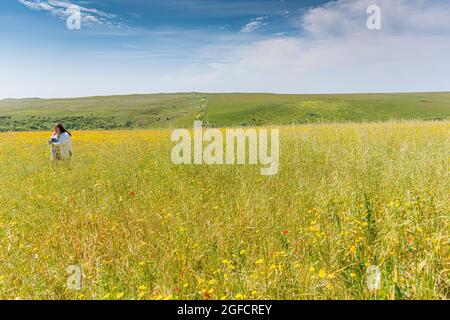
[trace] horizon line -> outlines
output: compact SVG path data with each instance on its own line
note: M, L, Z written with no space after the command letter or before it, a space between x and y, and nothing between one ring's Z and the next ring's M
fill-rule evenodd
M270 92L223 92L211 92L191 91L169 92L138 93L128 93L118 94L98 95L77 96L67 97L38 97L4 98L0 98L0 101L11 100L54 100L77 99L97 98L116 97L138 96L153 95L166 95L199 94L222 94L226 95L239 94L257 94L280 95L358 95L362 94L362 95L395 94L429 94L450 93L450 90L446 91L397 91L363 92L339 92L317 93L292 93Z

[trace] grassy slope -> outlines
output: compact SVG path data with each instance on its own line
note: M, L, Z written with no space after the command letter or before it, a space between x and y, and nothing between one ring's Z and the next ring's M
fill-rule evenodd
M260 94L210 95L209 100L206 120L214 124L223 125L239 125L288 124L323 121L331 122L351 121L355 122L366 121L383 121L393 119L423 119L446 118L450 117L450 93L418 93L416 94L363 94L341 95L280 95Z
M0 101L0 130L46 130L53 122L61 121L73 129L160 128L190 126L196 118L214 126L263 125L274 124L291 124L311 122L372 121L382 121L392 119L441 119L450 117L450 92L443 93L377 94L309 95L241 94L207 94L191 93L140 95L97 97L66 99L38 99L4 100Z
M97 129L157 127L167 127L171 125L179 125L178 121L189 119L193 120L196 114L195 109L199 99L195 94L156 94L154 95L139 95L96 97L65 99L53 99L47 100L39 99L6 100L0 101L0 115L7 118L0 119L0 128L22 130L27 128L34 129L47 129L54 121L61 121L74 129Z

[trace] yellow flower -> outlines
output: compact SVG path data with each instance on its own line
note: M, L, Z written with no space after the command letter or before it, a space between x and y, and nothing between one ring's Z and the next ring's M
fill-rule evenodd
M121 299L124 295L124 293L122 292L116 294L116 299Z
M326 271L323 269L322 268L319 272L319 278L323 279L324 278L327 276Z
M311 273L315 272L315 268L311 266L309 269L310 274Z
M144 291L148 290L146 289L148 288L144 285L140 285L142 286L139 286L139 290Z
M257 259L255 263L258 265L260 265L264 263L264 260L260 258L261 259Z
M353 273L350 273L351 278L355 278L356 276L356 274L352 272Z
M241 255L242 255L246 254L246 250L242 250L238 253Z

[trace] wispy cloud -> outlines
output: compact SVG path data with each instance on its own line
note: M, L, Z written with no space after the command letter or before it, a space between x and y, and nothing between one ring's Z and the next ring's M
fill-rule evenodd
M126 26L117 15L93 8L89 8L67 0L62 1L58 0L17 0L22 4L28 8L34 10L48 11L54 16L64 20L68 18L72 13L71 9L75 6L80 9L82 22L85 25L89 26L102 25L121 28L127 27Z
M369 6L375 4L381 8L382 14L382 24L383 32L398 35L405 35L407 34L416 36L426 34L445 35L450 35L450 2L446 0L425 1L421 0L342 0L338 1L331 1L324 5L312 8L305 13L299 20L299 26L314 36L324 38L330 36L338 36L342 37L351 34L369 33L365 27L367 17L364 13Z
M446 91L450 86L448 54L450 50L450 5L447 0L436 0L432 2L420 0L339 0L306 10L299 19L298 27L302 29L302 37L294 36L280 36L251 42L244 45L237 45L234 49L222 50L227 56L221 58L221 63L209 62L209 68L202 70L203 65L195 65L180 72L178 71L169 77L166 83L176 83L178 91L278 92L298 93L353 92L439 91ZM372 31L366 27L367 7L376 2L382 9L382 30Z
M247 33L252 32L259 29L268 24L266 21L268 17L266 16L262 16L252 19L251 21L241 28L240 32Z

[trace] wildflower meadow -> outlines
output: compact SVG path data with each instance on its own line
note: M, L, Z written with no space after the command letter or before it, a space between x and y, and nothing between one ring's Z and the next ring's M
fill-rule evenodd
M449 269L449 121L401 122L346 124L317 124L280 127L280 162L278 175L262 176L257 165L174 165L170 158L172 146L170 130L90 131L73 132L74 155L71 161L52 164L49 159L48 132L0 133L0 299L357 299L448 299L450 290ZM372 267L381 272L374 286L367 286L368 272ZM79 270L78 287L68 286L74 270Z

